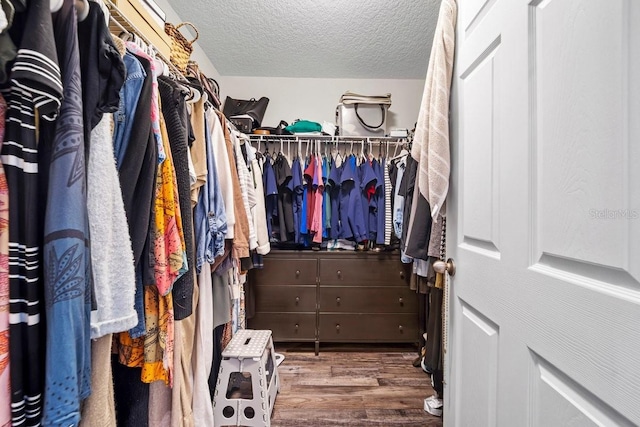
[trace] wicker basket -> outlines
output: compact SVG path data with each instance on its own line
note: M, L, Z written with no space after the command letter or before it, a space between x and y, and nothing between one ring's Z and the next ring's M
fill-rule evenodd
M193 51L193 43L198 39L199 35L197 28L191 23L187 22L183 22L175 26L170 23L165 23L165 32L171 37L171 43L170 60L181 72L185 72L191 55ZM186 25L190 26L195 32L195 38L190 41L179 31L181 27Z

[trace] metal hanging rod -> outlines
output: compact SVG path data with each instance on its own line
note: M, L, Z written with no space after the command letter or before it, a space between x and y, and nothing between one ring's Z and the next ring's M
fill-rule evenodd
M144 43L153 48L156 57L164 62L175 75L181 80L186 81L186 79L182 72L167 58L157 49L156 49L151 41L140 32L137 28L121 11L111 0L103 0L104 3L109 10L110 14L109 18L110 22L109 28L112 33L117 33L118 31L123 31L126 33L132 34L141 39Z
M319 135L268 135L250 134L249 137L251 141L274 142L279 142L280 140L301 142L310 141L320 141L328 143L348 143L355 142L359 143L363 142L380 143L401 143L403 144L407 142L407 137L376 137L354 136L341 136Z

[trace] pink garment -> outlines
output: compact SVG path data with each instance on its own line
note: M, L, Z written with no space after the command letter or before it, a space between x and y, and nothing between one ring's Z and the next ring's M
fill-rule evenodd
M158 163L162 163L166 158L166 153L162 142L160 128L160 114L158 98L158 87L157 76L161 73L157 68L156 61L152 58L137 45L132 42L127 42L126 46L129 51L135 55L143 58L149 61L152 72L152 84L151 107L151 118L152 128L156 142L158 151Z
M313 183L315 190L313 197L314 197L313 213L312 226L311 231L314 233L313 238L313 242L318 243L322 243L322 212L323 204L324 184L322 178L322 159L317 156L314 160L315 173Z
M4 426L11 425L11 402L9 358L9 264L8 260L9 256L9 211L8 207L9 201L8 185L6 179L2 163L0 163L0 403L0 425ZM5 116L7 105L3 97L0 94L0 145L4 138L5 124Z
M310 159L307 167L304 171L304 178L307 183L307 189L306 194L302 196L307 198L307 228L310 234L312 232L313 216L315 212L314 208L315 198L315 189L314 185L316 168L315 163L315 156L312 155Z

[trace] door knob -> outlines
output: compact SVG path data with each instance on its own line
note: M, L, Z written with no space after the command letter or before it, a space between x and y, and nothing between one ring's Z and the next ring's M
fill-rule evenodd
M445 274L445 270L451 277L455 276L456 268L454 261L451 257L445 262L440 260L435 262L434 262L433 266L434 270L438 273Z

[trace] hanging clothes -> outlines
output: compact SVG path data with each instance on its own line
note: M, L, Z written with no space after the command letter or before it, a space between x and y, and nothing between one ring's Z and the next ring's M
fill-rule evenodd
M88 158L90 153L91 143L91 132L100 121L104 113L113 113L118 110L120 97L119 93L126 77L125 66L112 38L100 5L95 2L88 2L88 16L77 24L82 84L82 100L84 135L85 151Z
M4 139L1 152L9 191L9 268L10 322L10 358L12 419L14 423L22 423L26 426L39 425L42 412L43 380L45 359L44 328L40 323L44 313L43 298L43 286L39 276L40 250L42 241L41 214L34 207L39 205L38 173L38 147L35 130L36 112L41 120L52 120L56 118L62 97L62 84L54 41L51 15L48 2L41 0L32 0L22 18L23 28L29 27L34 32L24 37L20 32L20 26L15 22L11 29L12 37L20 49L11 71L11 85L2 89L8 106Z
M188 122L184 100L180 94L180 90L169 78L161 77L157 80L162 101L162 110L167 126L168 139L176 173L176 180L178 192L184 243L184 248L186 252L186 271L174 283L172 292L173 297L175 320L181 320L192 314L192 306L194 283L194 272L195 260L193 236L193 223L191 207L191 189L188 170L188 147L187 143L188 131Z
M61 10L52 17L54 34L64 90L60 113L56 121L42 123L40 128L39 163L44 166L39 176L47 184L43 255L47 328L43 425L58 425L77 424L80 418L80 402L90 395L91 365L90 342L91 282L89 243L89 228L87 210L84 141L82 119L82 97L75 9L72 0L65 0Z
M294 243L297 245L303 243L301 231L303 209L304 183L302 173L302 167L300 157L296 157L293 161L291 170L292 170L291 186L293 187L293 211L294 233Z
M9 339L10 319L9 261L9 199L8 186L3 166L0 162L0 403L0 425L11 425L11 400L10 367L10 343ZM7 105L4 99L0 94L0 141L4 141L6 111Z
M223 114L218 112L222 125L228 161L230 168L230 177L232 182L233 194L233 203L236 223L234 229L233 246L238 258L249 258L249 225L247 216L243 202L243 198L240 187L233 146L231 139L229 130L226 124L226 120Z

